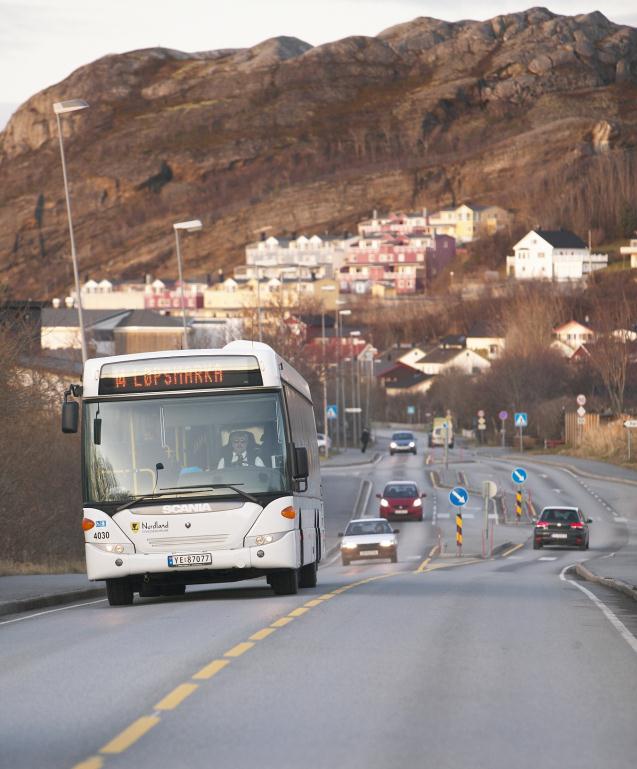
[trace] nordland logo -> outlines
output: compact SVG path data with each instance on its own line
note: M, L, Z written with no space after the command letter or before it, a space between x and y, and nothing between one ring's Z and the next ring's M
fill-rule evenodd
M139 532L140 528L140 523L138 522L131 522L130 527L131 525L131 530L136 533Z

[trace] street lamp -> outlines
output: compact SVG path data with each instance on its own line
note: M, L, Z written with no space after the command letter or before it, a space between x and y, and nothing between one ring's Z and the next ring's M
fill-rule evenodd
M324 302L321 302L321 330L322 352L322 376L323 398L323 427L325 435L329 438L329 432L327 414L327 384L326 361L326 340L325 317L325 307ZM321 287L320 291L331 292L337 290L335 285L328 284Z
M77 300L79 325L80 329L82 358L83 364L87 358L87 349L79 276L72 221L70 201L61 127L60 115L85 109L89 107L88 103L80 99L74 99L53 103L53 109L56 117L60 148L66 201L71 247L71 251Z
M194 232L202 229L202 224L200 220L197 219L193 220L175 223L174 222L173 227L175 233L178 268L178 272L180 284L180 289L182 313L183 325L183 349L188 349L187 331L186 324L186 314L181 255L179 241L179 231L184 230L187 232Z
M345 385L344 378L341 366L342 348L342 317L351 315L352 311L348 309L339 309L336 314L338 341L337 366L337 395L340 401L339 416L339 423L342 424L342 435L344 447L347 448L347 425L345 413ZM343 300L337 300L336 305L343 303ZM339 430L339 442L340 444L341 433Z

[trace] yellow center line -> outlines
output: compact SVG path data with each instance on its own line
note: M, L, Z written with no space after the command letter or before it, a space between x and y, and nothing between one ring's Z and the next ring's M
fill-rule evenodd
M122 753L161 721L157 716L143 716L134 722L108 743L104 747L100 749L100 753L113 754Z
M94 756L80 763L75 765L72 769L100 769L103 765L103 758L99 756Z
M292 617L296 617L301 616L309 611L309 609L304 607L300 607L290 612L288 616Z
M236 657L240 656L246 652L254 646L254 643L250 642L243 642L238 644L226 652L225 652L224 656L229 657Z
M283 627L293 621L294 617L283 617L273 622L272 622L270 627L275 628Z
M320 605L322 602L318 599L314 599L309 601L305 604L306 607L310 607L311 608Z
M209 679L225 667L230 664L230 660L217 659L208 664L191 677L194 679L201 680Z
M198 688L199 684L185 683L178 686L170 693L163 698L159 703L155 705L155 710L170 710L175 709L178 705Z
M415 573L422 573L431 560L431 558L427 557L419 566L415 571Z
M523 547L525 545L521 544L518 544L513 547L503 553L502 552L502 557L506 557L517 550Z
M257 641L262 640L266 638L270 635L275 632L275 628L265 628L259 631L250 636L250 641Z
M323 601L328 600L334 597L334 595L333 593L329 593L318 597L318 601L319 600Z

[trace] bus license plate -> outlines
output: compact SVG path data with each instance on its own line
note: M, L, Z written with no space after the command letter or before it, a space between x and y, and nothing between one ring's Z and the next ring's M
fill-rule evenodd
M188 554L168 555L168 567L183 566L196 566L210 564L212 563L212 553L196 553L194 554Z

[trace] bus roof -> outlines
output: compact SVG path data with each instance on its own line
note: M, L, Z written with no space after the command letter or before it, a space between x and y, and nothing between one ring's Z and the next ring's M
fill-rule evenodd
M166 350L88 359L84 365L83 384L83 397L96 397L98 393L101 369L104 365L122 362L167 359L177 359L181 357L247 355L256 357L260 368L264 387L280 387L283 380L291 385L311 401L311 395L307 382L290 364L278 355L270 346L260 342L245 340L237 340L226 344L223 348L207 349Z

